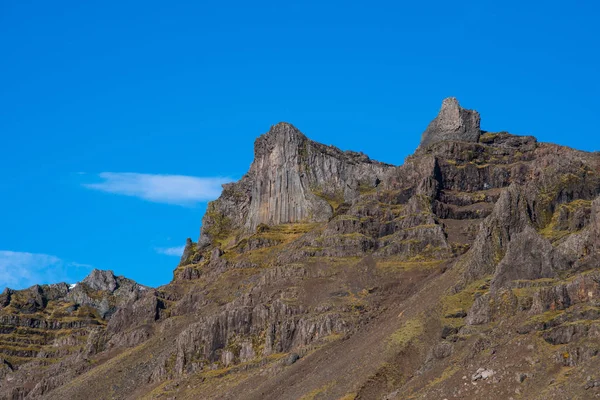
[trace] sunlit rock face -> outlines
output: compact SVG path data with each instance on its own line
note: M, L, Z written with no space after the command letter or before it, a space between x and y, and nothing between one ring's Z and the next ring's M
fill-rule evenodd
M394 167L370 160L365 154L348 151L344 152L332 146L327 146L311 141L292 125L287 123L279 123L271 128L269 132L258 139L255 144L255 159L250 171L255 180L246 227L253 231L261 223L270 225L284 223L309 221L314 222L325 221L332 216L333 211L328 200L350 201L358 196L361 187L376 187L386 171Z
M480 116L478 112L473 110L468 110L461 107L457 99L453 97L449 97L444 100L440 111L436 118L431 122L423 134L419 148L425 148L434 143L447 140L473 142L478 142L481 134L480 123Z
M393 170L394 166L374 161L364 154L350 151L342 151L338 148L317 143L309 139L291 124L282 122L275 125L266 133L258 138L255 143L255 158L247 174L238 182L225 185L222 196L209 206L209 210L204 218L199 247L203 248L214 242L225 228L229 231L240 230L253 233L260 224L275 225L286 223L327 221L333 214L335 205L351 201L357 198L362 191L375 188L383 179L386 172Z
M396 167L370 160L366 155L313 142L289 123L278 123L255 141L254 161L242 179L224 186L222 195L206 209L199 242L188 239L172 282L152 290L109 271L95 271L76 285L39 285L22 291L6 290L0 295L0 399L113 399L118 398L295 399L316 397L325 399L470 398L589 398L596 388L600 337L600 153L588 153L505 133L480 132L478 112L465 110L451 97L425 132L420 150Z

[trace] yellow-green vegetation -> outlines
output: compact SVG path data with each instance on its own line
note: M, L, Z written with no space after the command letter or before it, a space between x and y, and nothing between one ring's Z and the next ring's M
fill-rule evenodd
M564 310L551 310L544 313L530 317L528 320L529 323L535 323L533 324L542 323L548 323L552 321L564 313Z
M338 399L339 400L355 400L357 396L357 393L350 393Z
M518 287L511 290L512 294L518 299L520 304L527 304L531 305L534 295L538 292L540 287L545 287L550 286L556 283L558 281L556 279L548 278L541 278L543 279L531 280L520 280L512 282Z
M561 230L557 228L559 215L562 213L567 213L567 215L572 215L579 210L591 207L591 201L587 200L576 200L569 203L559 205L552 216L549 223L544 228L539 231L540 234L548 239L552 242L556 242L565 237L576 232L569 230Z
M226 367L222 368L204 371L200 375L206 378L218 378L223 376L227 374L231 371L232 367Z
M362 257L355 256L345 257L325 257L318 256L314 257L310 257L306 260L309 265L314 264L326 264L333 267L344 267L348 266L351 267L355 265L362 260Z
M471 200L476 203L479 202L485 202L487 198L487 195L485 191L477 191L479 192L474 192L470 194L471 196Z
M377 192L377 187L370 184L364 182L360 182L358 186L358 190L361 195L363 195L372 194Z
M409 320L399 329L392 334L388 339L388 348L391 350L398 351L404 349L406 346L419 340L419 336L423 334L424 330L424 325L423 321L419 318L414 318Z
M556 279L552 278L539 278L541 279L529 280L514 280L513 283L516 287L544 287L549 286L555 283L556 283Z
M318 223L289 223L272 226L262 224L257 227L256 233L239 241L232 248L224 248L225 252L224 257L232 261L249 261L260 266L269 266L272 256L276 255L284 246L296 240L305 234L315 229L323 229ZM263 247L247 251L249 244L255 242L263 243Z
M445 369L440 376L439 376L430 382L429 382L425 388L425 389L434 387L435 386L453 377L460 369L457 365L451 365Z
M592 274L596 274L600 272L600 266L599 268L595 268L588 270L569 276L565 278L560 282L562 283L566 283L573 282L575 279L582 278L588 275Z
M261 225L260 232L257 232L257 236L263 237L269 239L273 239L285 241L290 241L318 227L321 224L315 223L288 223L274 226Z
M333 333L329 335L322 338L321 340L326 343L328 343L338 341L344 338L345 336L344 334L338 333Z
M452 253L455 255L462 255L466 253L471 247L471 245L467 243L451 243L450 246L451 244Z
M329 383L321 387L316 389L305 395L300 398L300 400L313 400L317 399L320 395L324 394L335 385L334 381Z
M456 318L452 316L468 312L474 302L476 294L485 294L489 289L489 283L491 280L491 276L489 276L471 283L461 291L457 293L444 296L441 300L442 322L443 324L456 327L464 325L464 320L461 318Z
M11 299L11 304L0 311L0 315L7 315L22 314L22 318L26 318L35 321L47 322L49 326L59 326L63 329L41 328L29 328L25 326L13 326L9 323L0 335L0 357L5 359L15 367L35 359L41 351L45 357L37 359L40 366L49 365L59 361L56 353L69 354L80 351L87 337L88 332L86 326L102 326L107 323L100 318L96 310L88 306L83 306L75 310L69 309L74 304L62 301L49 301L41 308L30 314L23 314L20 309L30 294L24 292L16 292ZM69 344L58 347L53 345L53 341L63 337L70 337ZM68 328L74 322L80 322L83 328ZM94 291L89 291L93 296L98 294Z
M289 355L288 353L273 353L266 357L265 360L270 363L279 361L283 359Z
M551 223L555 215L548 211L551 209L551 205L555 202L560 192L571 187L575 186L581 182L581 178L571 173L559 174L557 180L554 180L543 187L540 192L540 203L542 211L542 222L544 227Z
M356 232L352 232L354 233L340 234L322 236L316 239L317 244L321 244L327 240L333 240L341 242L350 241L354 241L368 238L364 234Z
M275 353L263 358L260 358L228 367L223 367L210 370L208 369L192 374L188 375L184 381L187 385L178 385L183 381L175 380L167 380L156 387L149 393L141 397L144 399L161 399L172 398L176 395L179 398L197 398L200 393L209 393L214 394L238 384L246 379L254 373L258 368L267 369L273 366L289 355L289 353Z
M387 208L393 214L395 218L397 218L404 212L405 208L405 206L401 204L396 204L398 205L388 205Z
M500 133L489 132L485 132L487 133L482 134L479 139L479 142L485 144L493 143L495 139L495 137ZM507 133L505 132L499 132L502 133Z
M315 188L311 190L316 196L321 198L328 202L334 212L345 202L344 196L342 192L338 192L332 193L327 192L321 188Z
M240 249L244 247L249 241L258 240L268 241L279 244L286 244L297 239L308 232L316 228L320 225L316 223L289 223L272 226L262 224L257 228L257 232L249 237L238 242L233 250Z
M231 219L220 212L216 209L216 202L209 202L204 218L207 227L206 232L211 238L214 244L220 247L225 248L235 240L237 233L233 229Z
M368 292L366 293L362 292L358 294L351 292L346 298L345 296L345 301L349 304L350 308L355 314L359 314L360 312L364 310L367 304L364 297L368 296Z
M440 267L445 262L444 260L426 261L404 261L397 258L387 258L383 259L380 259L376 261L377 268L384 272L396 272L416 270L434 270Z
M345 220L354 221L359 221L361 220L357 217L353 215L345 214L344 214L337 216L335 219L338 221L347 221Z

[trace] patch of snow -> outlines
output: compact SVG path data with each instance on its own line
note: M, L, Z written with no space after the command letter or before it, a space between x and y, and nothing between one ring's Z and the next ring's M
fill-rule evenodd
M77 285L77 283L73 284L69 284L69 288L70 290L74 289Z

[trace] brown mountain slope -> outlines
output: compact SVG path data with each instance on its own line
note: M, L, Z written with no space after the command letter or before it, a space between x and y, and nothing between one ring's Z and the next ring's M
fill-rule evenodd
M361 153L345 152L313 142L291 125L280 122L256 141L254 163L241 181L225 186L221 197L209 205L198 242L189 241L172 283L124 302L87 339L86 354L64 355L50 365L28 362L8 366L0 373L2 398L287 399L369 399L590 398L600 395L600 374L597 368L600 337L600 156L505 133L480 132L478 112L462 109L455 99L446 99L438 117L428 127L418 151L399 168L373 161Z

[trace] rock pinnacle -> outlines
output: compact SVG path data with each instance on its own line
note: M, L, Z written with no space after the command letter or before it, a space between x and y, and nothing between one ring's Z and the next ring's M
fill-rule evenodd
M450 140L474 142L478 141L481 133L480 126L480 116L478 112L474 110L468 110L461 107L457 99L452 96L443 100L441 109L438 115L429 125L423 134L419 148L421 149L426 147L433 143L446 140Z

